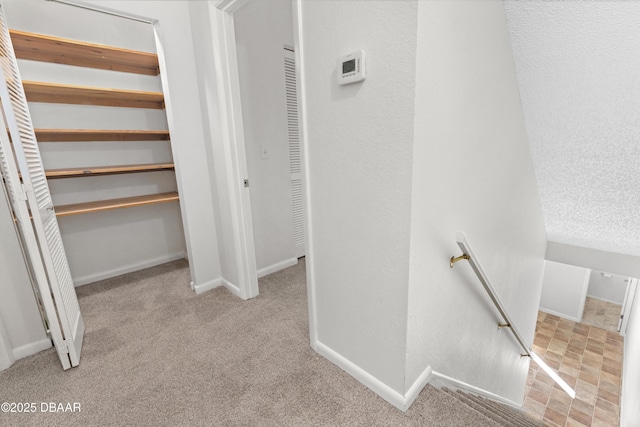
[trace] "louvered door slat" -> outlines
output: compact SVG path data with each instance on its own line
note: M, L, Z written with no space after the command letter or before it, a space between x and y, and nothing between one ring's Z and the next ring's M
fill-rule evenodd
M44 304L53 339L64 368L78 365L84 330L81 314L56 218L25 95L2 6L0 4L0 59L2 74L0 81L0 96L4 113L3 140L3 168L14 159L5 129L9 128L17 162L32 220L28 226L24 215L25 209L21 207L24 197L16 197L20 179L16 172L13 176L10 165L5 172L10 177L10 184L16 200L12 201L14 210L19 211L22 235L28 248L29 259L35 270L43 265L46 273L39 272L35 275L43 300L54 300ZM35 238L30 238L35 229ZM34 240L38 251L33 248Z
M285 49L285 56L284 60L285 70L286 107L287 115L291 181L292 207L294 234L294 242L296 250L296 257L304 256L305 238L304 210L303 197L302 172L302 162L301 149L299 137L298 118L297 88L295 59L292 53Z

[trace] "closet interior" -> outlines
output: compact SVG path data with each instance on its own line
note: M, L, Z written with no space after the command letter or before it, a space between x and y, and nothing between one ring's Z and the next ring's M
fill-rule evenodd
M186 256L175 171L158 58L152 43L148 42L149 51L131 49L15 29L11 29L10 34L53 202L76 286ZM146 40L156 42L152 24L128 24Z

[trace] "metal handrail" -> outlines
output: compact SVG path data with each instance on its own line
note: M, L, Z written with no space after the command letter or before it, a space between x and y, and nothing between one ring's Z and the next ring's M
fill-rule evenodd
M511 330L518 342L526 353L521 355L531 357L531 351L527 346L521 335L513 323L504 306L498 297L489 279L470 246L466 238L465 234L457 231L456 236L457 244L463 252L463 255L456 257L451 256L450 263L451 269L457 261L467 260L479 279L495 306L503 318L505 323L499 323L497 328L507 327Z

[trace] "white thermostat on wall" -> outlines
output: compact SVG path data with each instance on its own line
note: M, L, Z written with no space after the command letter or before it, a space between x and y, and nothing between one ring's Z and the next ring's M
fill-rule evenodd
M339 85L345 85L361 81L365 79L365 54L363 50L359 50L348 55L338 58L337 65L337 81Z

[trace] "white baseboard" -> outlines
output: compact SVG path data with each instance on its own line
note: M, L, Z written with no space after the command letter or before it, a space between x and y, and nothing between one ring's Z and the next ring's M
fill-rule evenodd
M412 405L420 393L427 384L432 380L433 376L433 371L430 365L426 367L426 368L407 391L404 396L405 402L405 412Z
M505 404L518 409L522 409L522 405L491 392L485 390L434 371L432 373L432 381L437 383L438 382L442 383L449 388L455 390L461 390Z
M539 311L540 311L557 316L566 319L579 323L582 320L575 317L574 317L561 313L541 307L539 307Z
M208 281L204 283L198 284L194 284L193 287L194 292L198 295L210 290L211 290L220 286L224 283L222 278L219 278L214 280Z
M18 360L38 353L44 350L46 350L52 347L51 339L46 338L46 339L41 340L13 349L14 356L16 360Z
M151 259L136 263L114 269L97 273L94 273L79 277L73 278L74 286L76 287L122 275L147 268L185 258L185 252L177 252L179 253L169 254Z
M432 370L429 365L404 395L390 387L367 372L363 369L341 355L321 342L317 341L312 347L320 354L352 376L392 405L405 413L415 400L420 392L431 379Z
M4 336L0 335L0 371L7 369L15 363L15 356L13 351L10 346L10 343L6 340ZM1 318L0 320L0 326L1 324ZM2 334L2 331L0 331L0 334Z
M202 293L216 288L220 286L224 287L237 297L242 298L240 288L223 278L219 278L214 280L206 282L202 284L194 284L193 289L197 295Z
M270 274L295 265L299 262L297 258L292 258L272 265L258 270L257 273L257 277L260 278Z
M242 299L240 288L225 279L221 279L222 281L222 286L223 286L233 294L238 297Z
M624 303L619 301L614 301L591 295L587 294L587 297L601 301L618 305L622 305Z

